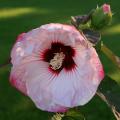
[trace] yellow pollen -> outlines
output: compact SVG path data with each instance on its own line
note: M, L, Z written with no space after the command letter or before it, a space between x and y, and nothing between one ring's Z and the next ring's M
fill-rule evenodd
M55 55L53 59L51 59L49 64L50 64L52 69L55 70L59 69L62 65L63 61L65 57L66 56L62 53L64 52L59 52L61 53L55 53Z

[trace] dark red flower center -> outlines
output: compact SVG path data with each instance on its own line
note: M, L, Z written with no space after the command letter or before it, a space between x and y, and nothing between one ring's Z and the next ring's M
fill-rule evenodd
M49 63L49 69L54 72L57 73L59 73L63 68L68 71L72 70L75 66L75 62L74 62L73 58L75 55L75 50L70 46L65 46L64 44L57 42L55 42L51 44L51 48L50 49L46 49L43 54L43 59L44 61Z

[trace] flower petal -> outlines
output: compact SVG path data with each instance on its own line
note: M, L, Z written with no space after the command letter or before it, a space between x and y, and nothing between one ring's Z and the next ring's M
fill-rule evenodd
M25 66L23 67L24 66L20 67L19 67L15 69L16 68L12 68L10 76L10 83L16 88L26 95L27 95L27 91L26 87L25 83L26 84L24 79L23 79L26 73L25 72Z
M27 88L27 92L28 96L30 96L32 100L33 100L37 107L43 110L54 112L63 112L67 110L67 108L58 104L54 103L52 99L53 97L50 91L51 91L49 87L49 83L50 85L52 81L55 76L50 72L48 70L48 66L45 62L41 62L40 61L36 62L30 63L27 69L28 69L28 75L26 79L27 79L26 84ZM33 69L36 69L36 71L33 71Z
M69 72L67 72L63 70L60 73L55 79L54 77L54 82L52 82L52 85L50 85L53 96L54 96L53 101L61 105L68 107L72 107L86 104L95 94L99 84L101 83L99 82L103 79L104 75L105 74L100 75L100 71L103 70L101 64L94 48L89 48L91 49L87 49L81 52L82 51L77 51L76 56L74 59L77 66L73 71Z

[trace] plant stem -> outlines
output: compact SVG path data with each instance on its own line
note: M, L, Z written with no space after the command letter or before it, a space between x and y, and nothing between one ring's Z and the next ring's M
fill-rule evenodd
M101 46L101 51L114 63L120 70L120 58L113 53L106 45L102 43Z
M99 91L98 90L96 94L109 106L107 107L110 107L116 119L116 120L120 120L120 113L116 110L115 106L111 104L105 95Z

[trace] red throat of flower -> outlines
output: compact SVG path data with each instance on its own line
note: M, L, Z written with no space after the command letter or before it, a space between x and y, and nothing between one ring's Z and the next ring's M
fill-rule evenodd
M63 68L67 71L70 71L75 68L76 65L73 59L73 58L75 55L75 50L70 46L66 46L63 44L58 42L54 42L51 44L51 48L50 49L46 49L43 53L43 57L42 55L43 61L44 61L49 63L49 67L50 71L54 72L55 73L59 73Z

